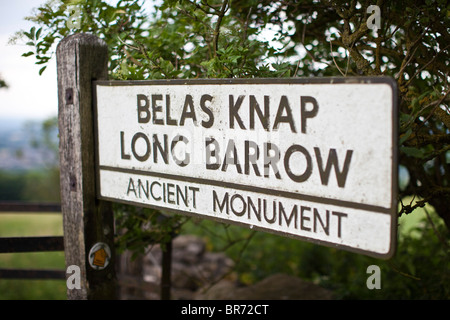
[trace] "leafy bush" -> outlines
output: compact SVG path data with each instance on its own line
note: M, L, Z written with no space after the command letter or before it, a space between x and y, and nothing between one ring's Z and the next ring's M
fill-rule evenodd
M240 282L248 284L258 281L274 273L284 273L300 277L333 290L337 298L342 299L450 299L449 247L450 243L448 232L441 220L433 214L433 224L425 215L421 217L414 226L407 228L400 228L397 253L391 260L386 261L278 236L227 225L223 225L208 221L192 221L183 228L184 232L198 235L207 240L209 249L227 253L236 263L235 271ZM378 265L381 271L381 289L368 289L366 282L370 274L366 269L372 265Z

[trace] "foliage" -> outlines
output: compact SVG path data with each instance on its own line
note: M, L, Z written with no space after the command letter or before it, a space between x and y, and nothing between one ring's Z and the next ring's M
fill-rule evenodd
M47 168L49 169L35 170L26 172L25 179L25 185L21 197L23 200L33 202L51 202L60 203L60 194L59 189L60 181L59 168Z
M116 213L115 222L120 228L120 234L116 241L117 249L120 251L129 250L133 252L133 258L145 253L149 246L160 243L163 249L166 243L179 233L179 229L186 220L187 217L164 215L156 209L142 208L120 204L115 204L114 210Z
M20 173L14 172L8 172L2 170L0 173L0 200L18 200L22 199L22 193L26 183L26 179L25 175Z
M143 2L132 0L117 1L117 5L113 6L104 1L57 1L51 0L36 9L34 15L26 19L37 23L34 27L15 36L15 41L22 37L32 49L22 55L36 58L36 64L42 66L38 73L44 72L47 64L54 54L55 46L59 40L75 32L87 32L95 34L104 40L108 45L110 56L109 70L111 79L131 80L212 77L216 78L231 77L278 77L291 75L291 66L287 63L265 63L267 56L275 57L279 54L265 41L260 40L261 29L251 27L249 19L235 19L230 14L230 4L227 0L224 4L198 5L188 1L165 1L152 16L146 15L142 9ZM120 230L128 230L118 241L119 248L126 246L139 252L144 252L145 246L162 236L159 224L154 223L161 214L153 210L137 209L126 206L117 206L117 224ZM180 217L171 217L167 221L169 233L178 225Z
M400 165L408 171L410 178L408 185L401 191L401 197L410 194L420 195L425 203L431 203L449 227L450 223L450 206L449 165L450 160L449 67L450 19L448 3L444 0L404 1L385 1L380 6L381 27L376 34L368 28L367 2L322 1L212 0L166 0L155 6L155 11L149 15L143 9L145 1L119 0L115 6L100 0L83 0L61 1L51 0L36 9L34 16L27 18L37 24L29 30L21 33L27 44L32 47L24 56L34 56L37 64L42 65L41 74L53 53L54 43L73 32L87 32L96 34L108 44L111 59L109 67L111 77L117 79L256 77L361 75L390 75L397 80L400 97L399 133ZM411 212L412 207L423 205L419 203L401 208L400 214ZM274 39L267 39L267 34L272 34Z
M450 36L448 26L450 22L449 7L447 1L407 1L385 1L380 5L381 13L381 27L376 36L368 29L367 22L368 16L367 9L368 3L336 1L321 1L315 4L311 1L285 1L281 2L257 1L258 15L254 14L254 24L262 26L270 23L278 28L278 38L285 50L285 54L298 59L296 75L306 76L355 75L390 75L397 80L400 98L399 133L399 163L409 171L410 183L401 191L400 198L411 193L424 197L423 203L431 203L450 228L450 209L448 205L450 198L449 182L450 178L450 154L449 67ZM233 1L234 6L245 12L255 8L255 2ZM411 207L403 207L399 213L410 213ZM304 56L298 57L297 51L304 51Z
M381 27L375 34L368 26L367 1L362 2L299 0L278 1L258 0L162 0L151 15L142 10L144 2L136 0L118 0L116 6L100 0L83 0L61 1L52 0L37 8L34 16L27 18L37 24L21 36L32 49L23 55L35 57L41 73L53 55L55 43L74 32L86 32L96 34L108 44L110 56L109 70L111 79L147 79L249 77L375 76L388 75L397 81L399 92L399 166L409 175L409 179L399 191L399 200L408 195L418 195L421 199L402 204L398 215L409 214L429 202L450 229L450 119L449 104L450 8L446 0L428 0L378 1L381 11ZM123 214L127 209L121 208L123 215L119 219L124 227L134 233L126 242L143 246L148 236L147 231L139 231L141 226L150 225L156 215L152 212L140 211ZM305 261L328 260L320 247L309 250L312 258L304 257ZM342 267L358 263L358 258L341 253ZM421 251L420 243L411 240ZM419 265L423 259L410 262ZM172 226L180 223L176 219ZM345 281L351 281L348 274Z
M184 232L202 237L207 241L210 250L224 252L236 262L233 272L237 273L239 282L246 284L254 283L274 273L283 273L293 275L331 289L337 299L450 299L450 276L448 272L450 264L450 243L447 230L441 220L431 212L426 214L422 213L415 223L408 223L409 227L402 227L396 256L388 262L361 255L298 241L287 238L232 226L222 225L208 221L191 221L183 228ZM369 265L379 266L381 273L381 289L368 290L366 282L370 274L366 272ZM412 219L402 219L402 224Z
M0 76L0 88L8 88L8 85L4 79Z
M49 168L47 169L21 171L4 171L0 170L0 200L7 201L54 202L60 202L59 191L59 168Z

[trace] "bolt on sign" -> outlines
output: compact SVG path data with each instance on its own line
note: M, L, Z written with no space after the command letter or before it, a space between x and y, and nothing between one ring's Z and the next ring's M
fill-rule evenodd
M357 252L381 258L391 258L395 248L397 171L396 167L397 111L395 82L390 78L383 77L355 78L192 80L126 81L95 81L98 197L102 199L158 208L245 226L312 242Z

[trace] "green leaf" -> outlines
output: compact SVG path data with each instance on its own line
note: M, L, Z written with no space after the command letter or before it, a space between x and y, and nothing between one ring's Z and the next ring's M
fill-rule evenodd
M406 147L402 146L401 148L400 146L400 151L409 156L411 156L417 158L423 158L424 156L424 151L420 149L412 147Z
M34 27L33 26L30 30L30 39L35 39L35 32L36 28Z
M419 101L420 101L419 98L414 98L412 101L411 106L413 113L417 112L420 106Z
M404 123L408 123L411 119L413 117L409 114L405 114L407 113L400 112L400 122Z
M412 133L412 129L411 128L400 138L399 143L399 145L401 145L410 137Z
M35 38L36 40L39 39L40 33L41 35L42 28L39 28L37 32L36 33Z
M39 75L43 75L41 74L43 73L47 66L42 67L39 71Z
M35 53L31 51L30 51L26 53L21 54L23 55L21 56L26 57L33 55Z

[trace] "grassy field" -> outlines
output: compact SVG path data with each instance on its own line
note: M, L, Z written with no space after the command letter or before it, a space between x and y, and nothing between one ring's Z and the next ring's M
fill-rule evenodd
M63 235L62 226L62 216L59 214L37 214L27 213L25 214L13 213L1 214L0 215L0 237L31 236L59 236ZM0 300L49 300L66 299L66 285L65 280L32 280L10 279L0 279ZM37 252L33 253L14 253L0 254L0 268L11 269L53 269L64 270L65 266L64 259L64 252Z

